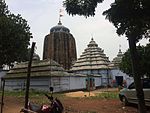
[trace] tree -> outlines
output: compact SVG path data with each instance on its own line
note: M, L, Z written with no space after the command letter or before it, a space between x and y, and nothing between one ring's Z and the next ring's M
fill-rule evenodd
M149 78L150 76L150 68L149 70L150 64L150 44L146 44L148 45L144 48L145 58L144 56L145 65L146 73L145 73Z
M150 17L149 13L150 7L150 1L148 0L115 0L115 2L111 4L111 8L105 11L104 11L103 15L105 15L108 20L118 29L116 30L118 35L124 35L128 38L130 51L132 62L132 69L134 77L135 86L136 88L137 96L139 103L139 112L142 113L146 113L144 98L144 95L141 83L141 77L138 73L139 66L138 62L139 60L139 56L136 49L136 44L140 39L145 38L149 38L150 30ZM95 9L98 3L102 2L102 0L101 1L97 0L94 0L93 4L92 5L92 0L87 0L89 2L86 2L86 0L67 0L64 3L65 8L66 6L66 11L70 14L74 15L78 14L80 15L84 15L85 17L90 16L94 16L95 14ZM91 10L86 10L90 7L92 7ZM88 4L90 5L85 5ZM84 9L85 7L85 11Z
M95 9L97 6L97 4L102 2L103 1L105 0L65 0L64 3L65 8L66 6L66 10L70 16L70 14L73 15L78 15L76 14L80 15L84 15L85 17L94 16L95 14Z
M139 65L138 74L142 76L141 77L147 76L145 77L150 77L150 69L149 71L150 63L150 44L145 45L147 46L137 46L137 50L140 58L139 63ZM133 76L132 70L131 57L130 53L130 49L128 49L124 54L123 59L122 57L122 61L119 66L119 67L122 71L130 76Z
M132 71L134 79L134 81L136 89L137 96L139 103L139 109L140 113L145 113L146 111L145 106L144 95L141 83L141 75L139 75L140 63L139 64L140 58L140 57L138 53L137 54L136 44L140 39L145 38L149 38L150 26L150 20L149 22L150 16L148 15L147 15L150 8L150 1L146 0L116 0L115 2L111 4L111 8L105 11L103 14L106 15L106 19L107 19L114 24L113 25L117 28L117 34L120 35L124 35L128 38L130 51L132 64Z
M2 65L6 65L11 66L13 62L17 61L18 62L22 61L26 61L28 57L28 46L30 45L29 40L30 42L30 38L32 38L32 34L30 33L30 29L29 25L28 25L26 20L21 17L21 15L15 15L11 13L10 12L8 9L4 0L1 0L0 3L0 38L0 67L2 67Z

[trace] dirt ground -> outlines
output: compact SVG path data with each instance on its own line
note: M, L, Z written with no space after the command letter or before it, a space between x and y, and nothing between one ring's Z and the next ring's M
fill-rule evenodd
M78 92L70 93L65 94L69 97L61 98L61 102L63 103L64 107L65 108L64 113L139 113L137 112L137 108L136 106L124 107L121 102L117 99L90 99L86 97L90 94L88 93L84 93L81 91ZM19 97L15 98L10 96L6 96L4 100L4 106L3 113L19 113L20 109L24 106L23 100L25 99L21 97ZM95 92L91 92L90 95L91 96L93 95L94 97ZM74 97L78 97L79 98L74 98ZM148 113L150 113L149 111Z

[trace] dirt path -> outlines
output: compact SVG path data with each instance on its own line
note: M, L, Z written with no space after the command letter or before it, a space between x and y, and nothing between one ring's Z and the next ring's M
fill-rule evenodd
M95 99L79 98L63 98L65 99L61 100L64 106L65 110L65 112L63 113L137 113L137 109L134 107L123 107L123 105L118 101L120 100L114 99L108 99L110 100L102 99ZM7 97L5 100L4 110L3 113L19 113L20 110L23 106L24 105L22 99L20 98Z
M9 96L8 96L4 98L4 104L3 113L20 113L21 108L25 105L23 103L23 98L17 98Z
M71 99L65 99L64 101L65 111L69 113L137 113L137 109L133 107L123 107L123 106L118 100L114 99L107 100L105 99L101 99L95 100L94 98L94 100L82 98L80 99L69 98Z
M138 109L134 106L128 107L124 107L120 101L118 100L120 99L95 99L87 98L88 94L90 93L86 92L88 93L80 92L76 92L74 93L67 93L66 95L70 96L71 97L67 97L61 98L61 102L63 103L65 109L64 113L138 113L137 110ZM21 109L24 105L24 98L18 98L10 96L6 96L4 100L4 106L3 113L19 113ZM92 95L100 91L94 91L96 92L91 92L90 95ZM77 97L79 98L74 98L74 96ZM150 111L148 112L149 113L150 113ZM87 96L85 96L86 94Z

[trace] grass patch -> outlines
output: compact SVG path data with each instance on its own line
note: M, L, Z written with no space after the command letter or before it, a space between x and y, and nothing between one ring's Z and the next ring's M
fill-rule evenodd
M100 92L102 93L97 93L96 96L93 96L89 98L100 99L118 99L119 98L118 93L119 92Z
M40 104L49 103L49 101L45 95L44 96L45 93L49 95L50 97L50 93L49 92L45 92L41 91L30 90L29 93L29 101L34 102L32 103ZM16 99L19 98L23 101L24 101L25 95L25 91L5 91L4 94L4 98L8 98L6 97L9 96L16 98ZM54 99L56 96L58 99L62 99L64 97L63 93L54 93L53 95ZM2 91L0 91L0 97L2 95Z
M9 96L20 97L24 97L25 95L25 91L5 91L4 94L4 96ZM30 90L29 92L29 96L32 97L36 97L34 98L39 97L45 97L44 94L46 94L50 95L50 93L49 92L45 92L41 91ZM63 94L61 93L54 93L53 96L55 97L60 96L58 97L63 97ZM0 97L2 95L2 91L0 91Z
M23 97L24 95L24 91L5 91L4 94L4 96L10 96L19 97ZM0 97L2 94L2 90L0 93Z
M38 102L39 103L44 103L50 101L44 96L44 92L45 93L49 95L51 94L49 92L45 92L41 91L30 90L29 92L29 96L30 100L34 100ZM99 92L101 93L97 93L96 96L85 97L88 99L117 99L119 98L118 93L118 92ZM4 96L9 96L20 97L24 98L25 96L25 91L5 91L4 94ZM73 98L71 97L67 97L63 94L65 93L54 93L53 95L54 99L56 97L61 100L63 100L65 98ZM2 92L1 90L0 93L0 97L2 93ZM79 99L82 97L76 97L77 99L80 98Z

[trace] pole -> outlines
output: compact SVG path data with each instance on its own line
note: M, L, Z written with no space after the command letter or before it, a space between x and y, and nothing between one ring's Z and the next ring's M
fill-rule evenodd
M52 62L52 60L50 55L50 88L52 84L51 85L52 79L51 81L51 76L52 66L51 68L52 64L51 60Z
M107 87L109 87L109 69L107 67Z
M90 96L90 75L88 75L88 81L89 93L89 98Z
M25 109L28 109L28 102L29 94L30 80L31 67L33 55L34 52L35 42L33 42L32 45L31 49L29 62L28 65L27 75L26 86L25 100L25 106L24 104ZM29 113L27 112L26 112L24 113Z
M5 83L5 79L2 78L1 81L3 81L2 91L1 102L1 113L3 113L3 109L4 103L3 101L4 97L4 91Z

